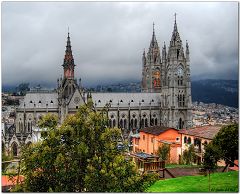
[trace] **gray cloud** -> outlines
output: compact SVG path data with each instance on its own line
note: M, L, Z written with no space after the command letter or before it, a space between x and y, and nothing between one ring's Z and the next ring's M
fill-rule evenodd
M164 40L168 46L172 34L174 18L173 14L177 11L177 20L179 32L185 47L185 40L189 42L191 57L191 76L208 76L208 78L236 79L238 70L238 2L232 2L127 2L2 2L2 76L3 84L16 84L25 81L32 83L46 83L56 84L56 80L62 73L62 66L66 43L67 29L69 25L73 52L76 65L76 77L81 77L84 85L103 83L127 80L141 80L141 57L144 48L148 49L152 33L152 24L154 20L156 35L161 48Z

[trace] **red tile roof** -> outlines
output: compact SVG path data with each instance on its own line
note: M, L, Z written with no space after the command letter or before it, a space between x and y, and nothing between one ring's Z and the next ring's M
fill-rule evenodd
M202 127L198 127L187 129L183 129L179 131L179 133L189 135L198 137L203 138L210 139L212 140L217 133L218 133L221 128L221 126L200 126Z
M150 127L147 127L143 129L138 130L141 132L143 132L155 135L159 135L164 132L170 129L177 130L178 132L178 130L173 128L161 126L154 126Z

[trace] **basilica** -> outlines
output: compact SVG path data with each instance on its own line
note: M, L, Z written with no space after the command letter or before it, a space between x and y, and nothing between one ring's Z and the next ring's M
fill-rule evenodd
M131 135L137 133L139 129L155 125L171 127L179 129L192 127L192 117L191 108L192 106L191 95L190 65L189 48L187 41L184 49L178 30L177 23L175 18L171 40L167 48L165 43L160 47L155 35L154 24L149 49L143 52L142 59L142 67L139 65L142 70L142 91L138 93L89 93L81 86L81 79L77 80L74 75L75 68L75 64L72 52L70 37L69 32L67 38L67 42L64 59L62 66L63 70L63 77L58 78L56 90L50 91L41 90L33 91L29 91L21 102L16 111L16 117L15 124L7 129L3 140L5 145L8 150L13 151L14 155L18 155L21 145L30 143L35 141L34 132L39 130L37 126L38 120L44 115L49 113L57 115L59 119L59 123L62 123L65 117L69 114L74 114L80 106L86 103L91 98L95 110L100 110L107 106L110 127L117 127L122 129L123 137L127 138Z

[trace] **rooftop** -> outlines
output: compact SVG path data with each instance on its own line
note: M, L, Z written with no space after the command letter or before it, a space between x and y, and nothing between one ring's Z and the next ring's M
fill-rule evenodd
M154 126L150 127L147 127L143 129L140 129L140 132L143 132L155 135L159 135L164 132L170 129L176 130L178 131L177 129L163 126Z
M218 133L221 128L221 126L215 125L217 126L213 126L207 125L208 126L203 126L187 129L183 129L179 131L179 133L184 134L195 136L208 139L213 139L216 134Z
M155 158L159 157L151 154L149 154L142 152L140 152L138 153L131 154L134 155L136 157L143 159L147 159Z

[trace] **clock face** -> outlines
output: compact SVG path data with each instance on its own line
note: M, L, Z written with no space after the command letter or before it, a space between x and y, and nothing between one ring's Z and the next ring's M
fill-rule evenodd
M75 97L74 100L74 101L76 104L79 103L80 99L79 97Z
M177 71L178 75L181 76L183 75L183 70L180 66Z

